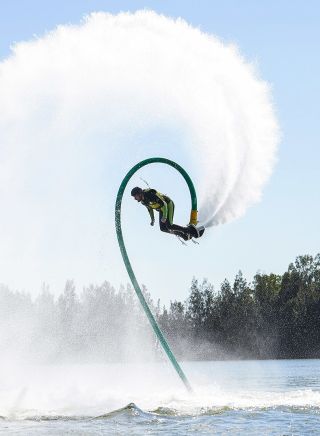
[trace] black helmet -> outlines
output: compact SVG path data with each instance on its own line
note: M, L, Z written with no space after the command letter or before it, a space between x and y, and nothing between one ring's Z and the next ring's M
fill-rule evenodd
M133 196L133 197L138 194L142 194L143 190L139 187L134 187L131 192L131 196Z

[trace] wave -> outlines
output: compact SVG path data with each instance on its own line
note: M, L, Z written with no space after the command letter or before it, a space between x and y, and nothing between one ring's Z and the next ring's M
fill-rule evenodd
M160 406L155 409L150 411L146 411L140 408L134 403L130 403L123 407L98 416L82 415L81 416L75 415L71 416L65 415L26 415L20 419L9 417L0 416L0 420L9 421L13 420L18 421L61 421L65 422L70 421L90 421L97 420L106 421L110 420L118 422L134 420L132 421L142 420L144 423L148 421L153 422L163 419L171 419L176 420L192 418L207 417L226 414L232 412L244 412L257 414L263 412L273 412L299 414L305 414L320 415L320 406L318 405L272 405L255 405L239 407L240 406L224 406L204 407L187 412L172 408Z
M207 416L243 410L291 410L295 412L307 410L320 411L319 361L216 362L186 362L184 366L194 389L194 394L190 395L185 389L167 364L138 364L88 365L36 365L2 366L0 384L0 420L41 419L39 420L96 419L105 420L135 417L146 420L197 416Z

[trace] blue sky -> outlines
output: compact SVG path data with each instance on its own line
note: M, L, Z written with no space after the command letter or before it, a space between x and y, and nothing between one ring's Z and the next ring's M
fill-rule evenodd
M226 277L232 280L240 268L250 281L256 271L282 273L296 256L302 254L315 254L320 252L320 233L319 229L320 215L320 155L319 138L320 60L319 56L320 36L320 4L316 1L242 1L126 1L30 1L2 2L0 8L0 59L6 58L10 52L10 45L18 41L31 39L36 35L40 36L60 24L77 24L84 15L93 11L118 12L148 8L172 17L181 17L194 26L217 36L226 42L235 42L247 60L256 62L262 78L271 84L274 102L282 134L277 163L273 174L265 188L262 201L248 210L245 216L231 223L214 229L214 236L201 242L202 255L200 265L194 267L194 273L198 278L206 277L217 286ZM176 298L185 298L187 290L180 290ZM185 284L190 282L191 277L185 277Z

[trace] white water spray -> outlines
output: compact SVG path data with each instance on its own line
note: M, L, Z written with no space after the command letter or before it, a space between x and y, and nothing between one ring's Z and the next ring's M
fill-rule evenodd
M278 138L278 130L271 103L268 85L259 79L254 67L243 59L236 48L194 28L181 19L173 20L150 11L116 14L94 13L77 26L61 26L44 37L14 45L12 56L0 63L0 200L3 213L0 218L0 260L3 267L2 281L20 287L21 283L11 279L19 274L24 283L30 277L40 277L50 283L58 270L63 277L77 278L79 270L88 271L88 281L97 275L97 265L108 264L108 260L99 261L92 254L117 249L113 233L105 237L105 222L113 220L113 204L119 181L128 168L144 158L158 155L177 161L191 173L200 198L199 219L207 226L226 222L243 214L248 206L260 199L262 188L272 170ZM108 247L100 244L102 239L108 240ZM167 179L166 168L160 178Z

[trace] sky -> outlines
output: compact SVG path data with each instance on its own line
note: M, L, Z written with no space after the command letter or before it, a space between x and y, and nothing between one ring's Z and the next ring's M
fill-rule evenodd
M186 247L180 246L178 240L158 238L157 229L151 229L141 210L127 199L124 205L125 234L128 239L129 252L139 282L145 283L154 298L164 301L186 299L192 277L207 278L217 289L225 277L232 281L239 269L250 282L257 271L282 274L297 255L309 254L314 255L319 252L320 186L319 112L318 105L320 94L319 26L320 8L318 1L284 1L224 1L87 1L49 2L27 1L2 2L0 6L0 60L4 61L10 55L12 45L24 41L35 40L60 25L78 25L86 14L99 11L113 13L149 9L172 18L180 17L194 27L217 37L225 44L235 44L246 61L255 65L261 79L269 83L275 112L281 134L277 155L277 162L269 179L263 189L260 202L248 207L244 215L230 222L209 229L198 246ZM71 229L75 217L47 205L48 226L42 221L41 232L37 227L37 220L30 219L29 225L18 230L19 221L15 221L15 215L23 212L14 203L15 190L7 186L8 195L12 198L12 211L6 210L8 222L6 245L18 241L9 235L19 233L19 245L11 251L11 261L0 266L0 281L14 288L37 294L43 282L47 282L55 293L61 292L65 280L74 278L79 288L91 282L111 281L116 287L128 281L119 253L114 248L114 228L109 216L114 203L118 184L140 155L138 151L130 159L118 160L109 175L103 174L103 161L86 156L97 168L96 179L74 185L74 199L68 191L65 201L75 205L81 225L81 239L74 234L69 242L66 234L59 234L58 230L60 218L68 221ZM28 263L28 255L33 256L36 249L33 242L47 232L57 236L55 243L50 242L40 253L43 259L32 266L32 275ZM152 133L153 140L176 142L178 148L180 131L161 131L161 124ZM48 187L44 180L42 189L35 194L26 191L25 202L34 202L36 196L38 212L45 203ZM146 173L152 183L167 177L171 184L176 182L174 176L157 169ZM54 166L63 154L51 152L55 145L48 143L47 152ZM87 257L77 258L74 253L84 243L89 251ZM108 185L106 203L101 203L99 184ZM79 199L82 195L87 199L85 216L79 218L83 205ZM181 149L181 163L192 169L189 159ZM99 232L95 243L90 250L91 234L96 232L99 224ZM77 160L74 168L64 166L61 171L77 172ZM95 217L99 214L98 221L87 217L91 211ZM181 220L183 216L180 206L176 218ZM13 173L9 178L14 185L17 175ZM45 178L49 167L38 173ZM17 167L8 165L7 171L17 171ZM178 201L184 195L181 184ZM36 186L30 183L30 191ZM106 255L112 249L112 257ZM0 191L7 190L4 184ZM201 182L196 173L195 180Z

